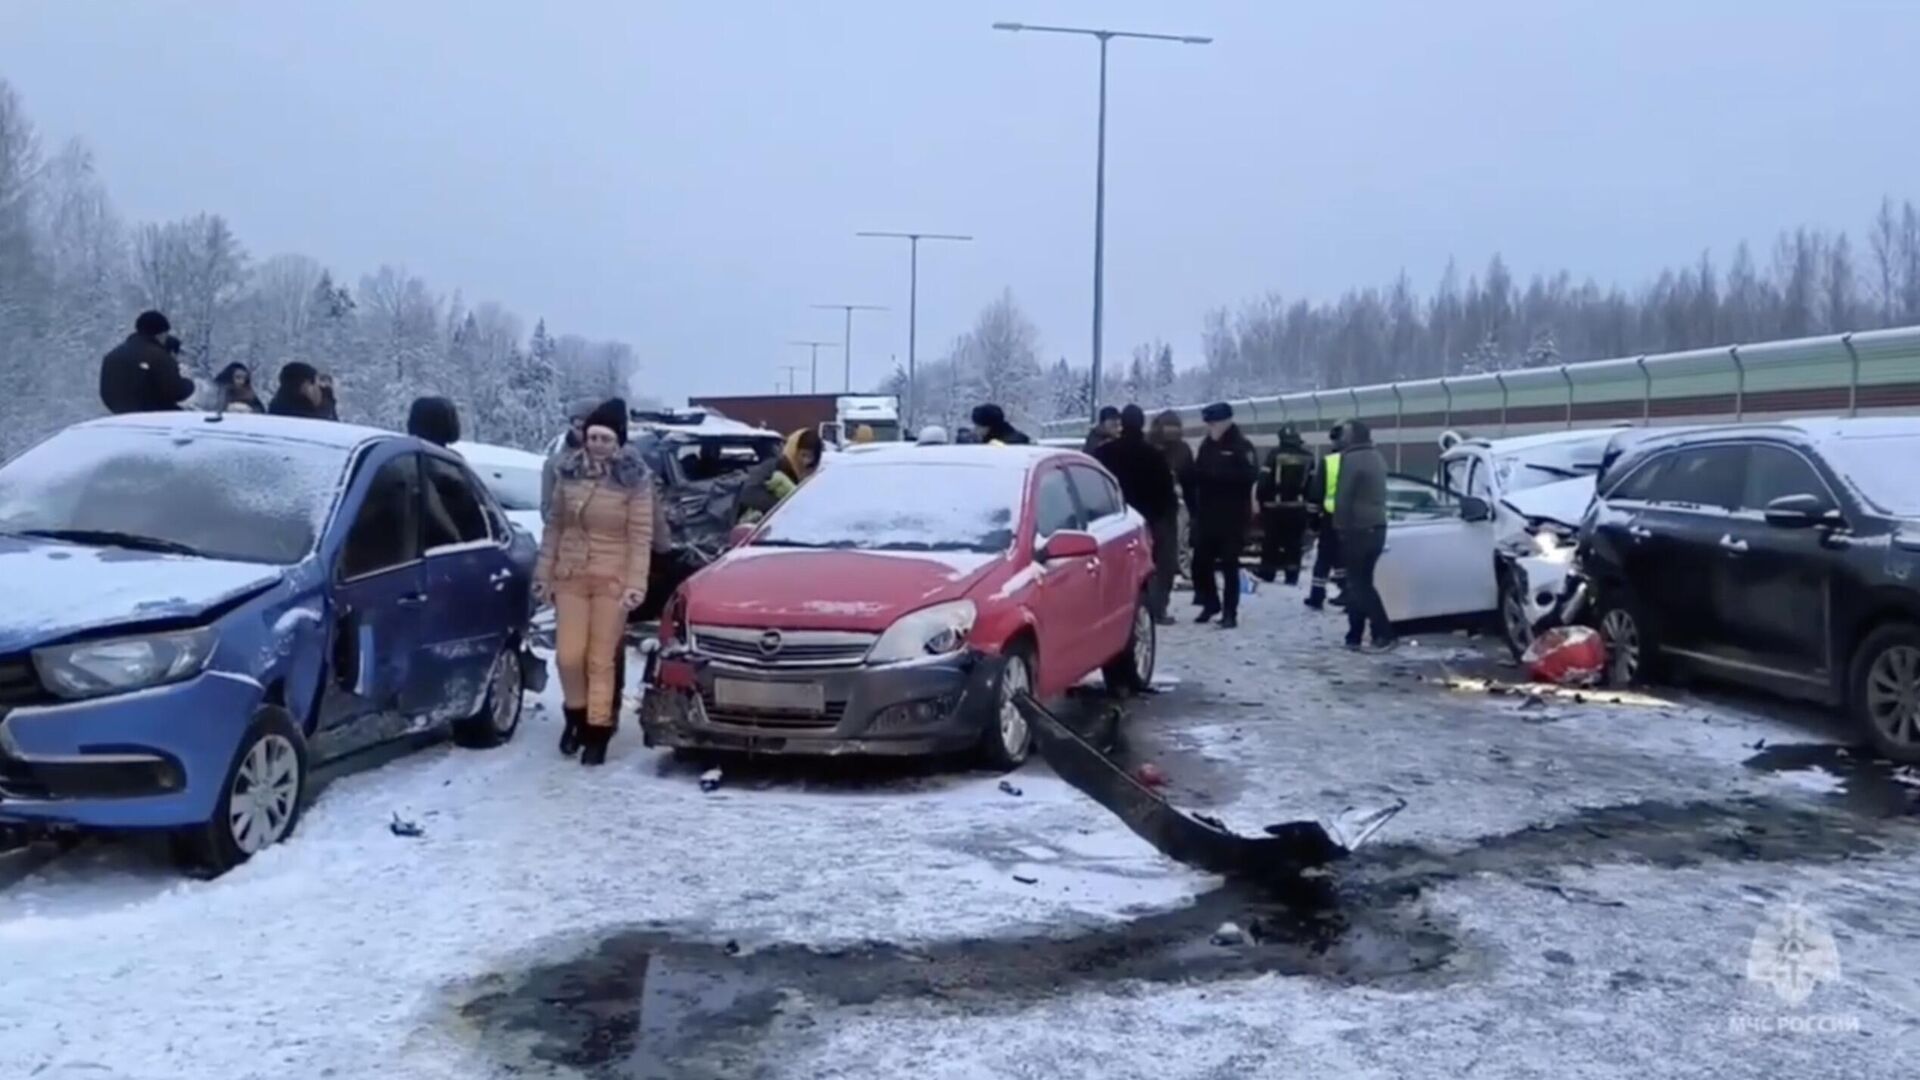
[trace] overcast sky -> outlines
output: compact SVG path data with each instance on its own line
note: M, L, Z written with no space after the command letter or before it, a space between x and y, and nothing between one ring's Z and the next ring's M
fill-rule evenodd
M1044 355L1084 362L1089 350L1097 47L1083 39L990 31L997 19L1213 35L1208 47L1117 41L1111 58L1107 256L1107 358L1160 336L1193 363L1204 311L1267 291L1322 298L1408 270L1424 290L1454 253L1470 271L1499 249L1519 275L1555 267L1634 287L1664 266L1799 222L1860 231L1883 193L1920 197L1920 120L1910 76L1920 36L1920 2L1852 0L1228 2L834 0L808 3L471 0L0 0L0 66L52 142L77 135L91 143L121 211L139 221L213 210L227 216L255 256L307 252L350 280L386 261L566 330L633 341L659 396L771 390L779 365L806 359L789 338L840 339L841 317L808 305L853 301L893 307L856 327L855 383L871 385L908 352L906 246L853 237L860 228L974 233L976 243L922 247L920 353L935 357L1001 287L1009 287L1042 329Z

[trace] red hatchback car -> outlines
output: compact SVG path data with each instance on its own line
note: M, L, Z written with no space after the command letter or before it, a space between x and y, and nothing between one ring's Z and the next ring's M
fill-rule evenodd
M1148 532L1103 467L1081 453L1044 447L900 446L837 456L719 560L688 580L668 606L641 718L648 745L793 754L932 754L977 748L987 763L1007 769L1025 761L1032 743L1027 725L1010 701L1021 689L1049 699L1101 670L1110 686L1142 685L1152 679L1157 637L1144 600L1153 561Z

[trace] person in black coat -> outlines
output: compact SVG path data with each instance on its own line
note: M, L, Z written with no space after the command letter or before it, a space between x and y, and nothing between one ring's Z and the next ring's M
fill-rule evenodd
M1010 424L1001 406L989 403L976 406L971 412L971 421L980 442L988 444L1017 445L1031 444L1031 439Z
M444 397L426 396L416 399L411 405L407 423L407 434L447 448L461 439L460 421L455 403Z
M1236 628L1239 593L1240 556L1251 520L1253 488L1259 471L1254 447L1234 423L1231 405L1218 401L1201 411L1209 432L1196 453L1188 486L1193 498L1193 574L1195 594L1202 607L1196 621L1205 623L1220 615L1222 628Z
M170 335L170 323L162 313L150 310L142 313L136 321L134 333L103 357L100 375L100 394L104 406L113 414L180 410L181 404L194 394L194 382L182 374L176 354L164 344Z
M1089 431L1083 443L1082 451L1092 456L1099 447L1119 437L1122 429L1122 411L1112 406L1104 406L1099 411L1097 422Z
M1309 515L1307 497L1315 462L1314 455L1295 428L1290 423L1282 428L1277 446L1269 453L1259 479L1257 493L1262 515L1262 556L1257 575L1271 583L1283 571L1287 585L1296 585L1300 574L1305 532Z
M1156 569L1148 594L1149 611L1162 625L1172 621L1167 609L1172 580L1177 571L1179 552L1178 526L1180 505L1172 472L1165 454L1146 439L1144 412L1132 403L1119 412L1119 435L1095 448L1091 454L1117 478L1126 503L1143 517L1150 529Z
M279 383L268 410L270 414L277 416L313 419L327 419L317 370L311 364L295 361L284 365L279 374Z

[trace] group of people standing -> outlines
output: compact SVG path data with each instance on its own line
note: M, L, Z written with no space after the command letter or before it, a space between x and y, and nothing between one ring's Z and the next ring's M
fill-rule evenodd
M1216 401L1200 412L1207 433L1195 450L1186 443L1179 413L1169 410L1156 416L1149 433L1140 407L1104 408L1082 446L1119 480L1125 500L1149 524L1156 555L1156 574L1149 595L1150 612L1163 625L1173 622L1167 605L1180 564L1180 511L1186 510L1190 569L1199 624L1218 620L1222 629L1238 627L1241 560L1257 505L1262 529L1262 553L1256 576L1297 585L1308 534L1316 536L1316 556L1306 605L1316 611L1326 606L1329 581L1343 586L1331 602L1346 609L1349 625L1346 644L1355 648L1394 646L1393 629L1373 579L1386 539L1386 464L1363 421L1351 420L1330 429L1328 453L1318 460L1295 427L1285 426L1264 462L1235 422L1231 404Z
M165 314L151 309L137 316L133 333L103 357L99 384L102 403L110 414L176 411L186 406L199 388L182 370L180 362L182 343ZM207 407L215 412L249 412L337 420L338 410L332 379L308 363L297 361L284 364L279 374L279 385L270 401L263 403L253 382L251 370L243 363L230 363L214 378Z

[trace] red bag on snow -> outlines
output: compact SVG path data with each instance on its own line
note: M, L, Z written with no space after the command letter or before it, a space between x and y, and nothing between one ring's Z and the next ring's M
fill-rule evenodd
M1529 646L1521 658L1533 680L1565 686L1593 684L1599 680L1606 667L1606 648L1601 635L1593 628L1582 626L1556 627L1539 635Z

